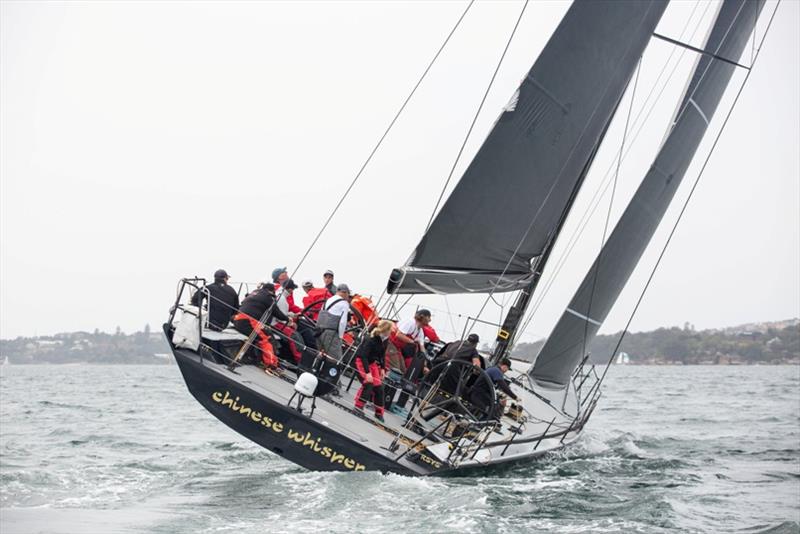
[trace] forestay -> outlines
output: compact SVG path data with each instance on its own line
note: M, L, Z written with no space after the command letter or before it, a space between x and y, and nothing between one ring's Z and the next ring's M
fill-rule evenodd
M666 6L666 0L641 1L615 0L601 2L575 1L501 115L480 149L405 266L392 272L388 289L390 293L461 293L517 290L529 283L533 275L532 263L554 240L560 223L581 183L641 55Z
M730 63L703 54L698 59L692 76L676 113L676 118L655 160L576 293L540 352L529 374L538 385L564 386L583 357L585 348L598 331L653 235L684 175L701 141L736 67ZM764 2L744 0L725 0L719 10L703 50L736 62L742 54Z

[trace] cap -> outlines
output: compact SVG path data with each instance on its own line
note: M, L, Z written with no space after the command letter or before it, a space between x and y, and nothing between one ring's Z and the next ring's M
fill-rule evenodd
M479 341L479 337L478 335L473 333L468 336L467 340L471 343L477 344Z
M290 278L285 280L281 284L283 288L288 289L295 289L298 287L294 281Z
M323 274L323 276L325 276L329 275L333 277L334 275L333 271L331 270L326 270Z
M339 284L337 287L337 292L345 292L350 293L350 289L348 285L346 284Z
M228 273L223 269L218 269L214 274L214 278L216 279L227 278L229 277Z
M507 358L503 358L500 362L501 365L505 365L509 368L507 369L511 369L511 360Z
M309 287L313 287L313 281L309 279L307 279L302 282L302 287L304 288Z
M274 269L271 274L273 280L276 281L280 275L281 274L287 271L287 267L280 267Z
M419 309L416 313L415 315L420 316L429 317L430 319L431 315L431 312L427 309Z

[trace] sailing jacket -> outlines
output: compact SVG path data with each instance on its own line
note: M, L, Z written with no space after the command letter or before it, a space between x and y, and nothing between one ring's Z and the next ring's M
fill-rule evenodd
M440 342L438 335L432 326L428 325L422 327L423 332L425 337L431 342L436 343Z
M315 302L319 303L311 309L310 313L313 319L316 320L320 309L322 309L325 300L326 300L333 296L325 287L321 288L315 288L308 290L306 295L302 301L304 307L308 307Z
M288 320L288 318L277 306L273 306L275 301L275 297L269 289L262 287L251 293L246 297L239 308L239 312L245 314L254 319L259 320L266 311L272 308L271 316L266 318L265 323L269 323L270 318L276 318L282 321Z
M405 346L409 344L401 340L397 337L397 333L401 333L414 340L421 350L424 350L424 333L421 327L419 326L414 318L410 318L399 322L396 328L392 330L390 337L391 342L400 350L402 351Z
M215 282L206 286L206 289L210 295L210 301L208 307L209 323L212 328L220 330L226 328L231 318L237 311L239 307L239 300L237 292L230 286L222 282ZM200 306L202 301L206 296L205 291L198 291L191 297L191 303L196 306Z
M462 341L457 341L449 343L445 348L442 354L442 359L453 359L467 361L471 361L476 358L481 361L481 368L485 368L485 360L478 352L474 344L466 340Z
M300 314L303 310L295 304L293 293L291 294L282 287L280 283L275 283L274 286L276 295L281 295L281 293L285 293L285 300L288 306L288 312Z
M364 368L368 369L371 363L375 363L381 368L386 368L386 360L385 355L389 338L383 340L380 336L370 336L360 344L355 356L360 359Z
M511 398L517 401L518 397L510 388L504 377L502 370L498 366L494 366L487 369L486 368L486 372L492 380L497 388L498 388Z

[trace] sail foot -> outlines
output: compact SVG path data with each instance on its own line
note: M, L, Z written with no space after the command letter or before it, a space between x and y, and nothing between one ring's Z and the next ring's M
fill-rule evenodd
M481 293L498 293L518 290L527 286L534 277L533 271L523 272L509 272L425 269L406 266L392 270L387 287L387 292L391 294L458 294Z

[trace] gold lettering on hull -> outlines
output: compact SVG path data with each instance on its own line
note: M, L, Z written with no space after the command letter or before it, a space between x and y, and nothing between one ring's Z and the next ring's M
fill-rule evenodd
M352 471L366 471L366 466L327 446L323 446L323 438L314 436L311 432L300 433L290 428L286 428L285 438L312 451L327 459L332 463L337 463ZM283 434L285 425L241 403L240 396L232 397L228 390L223 393L216 391L211 394L212 400L217 403L268 429L278 434Z

